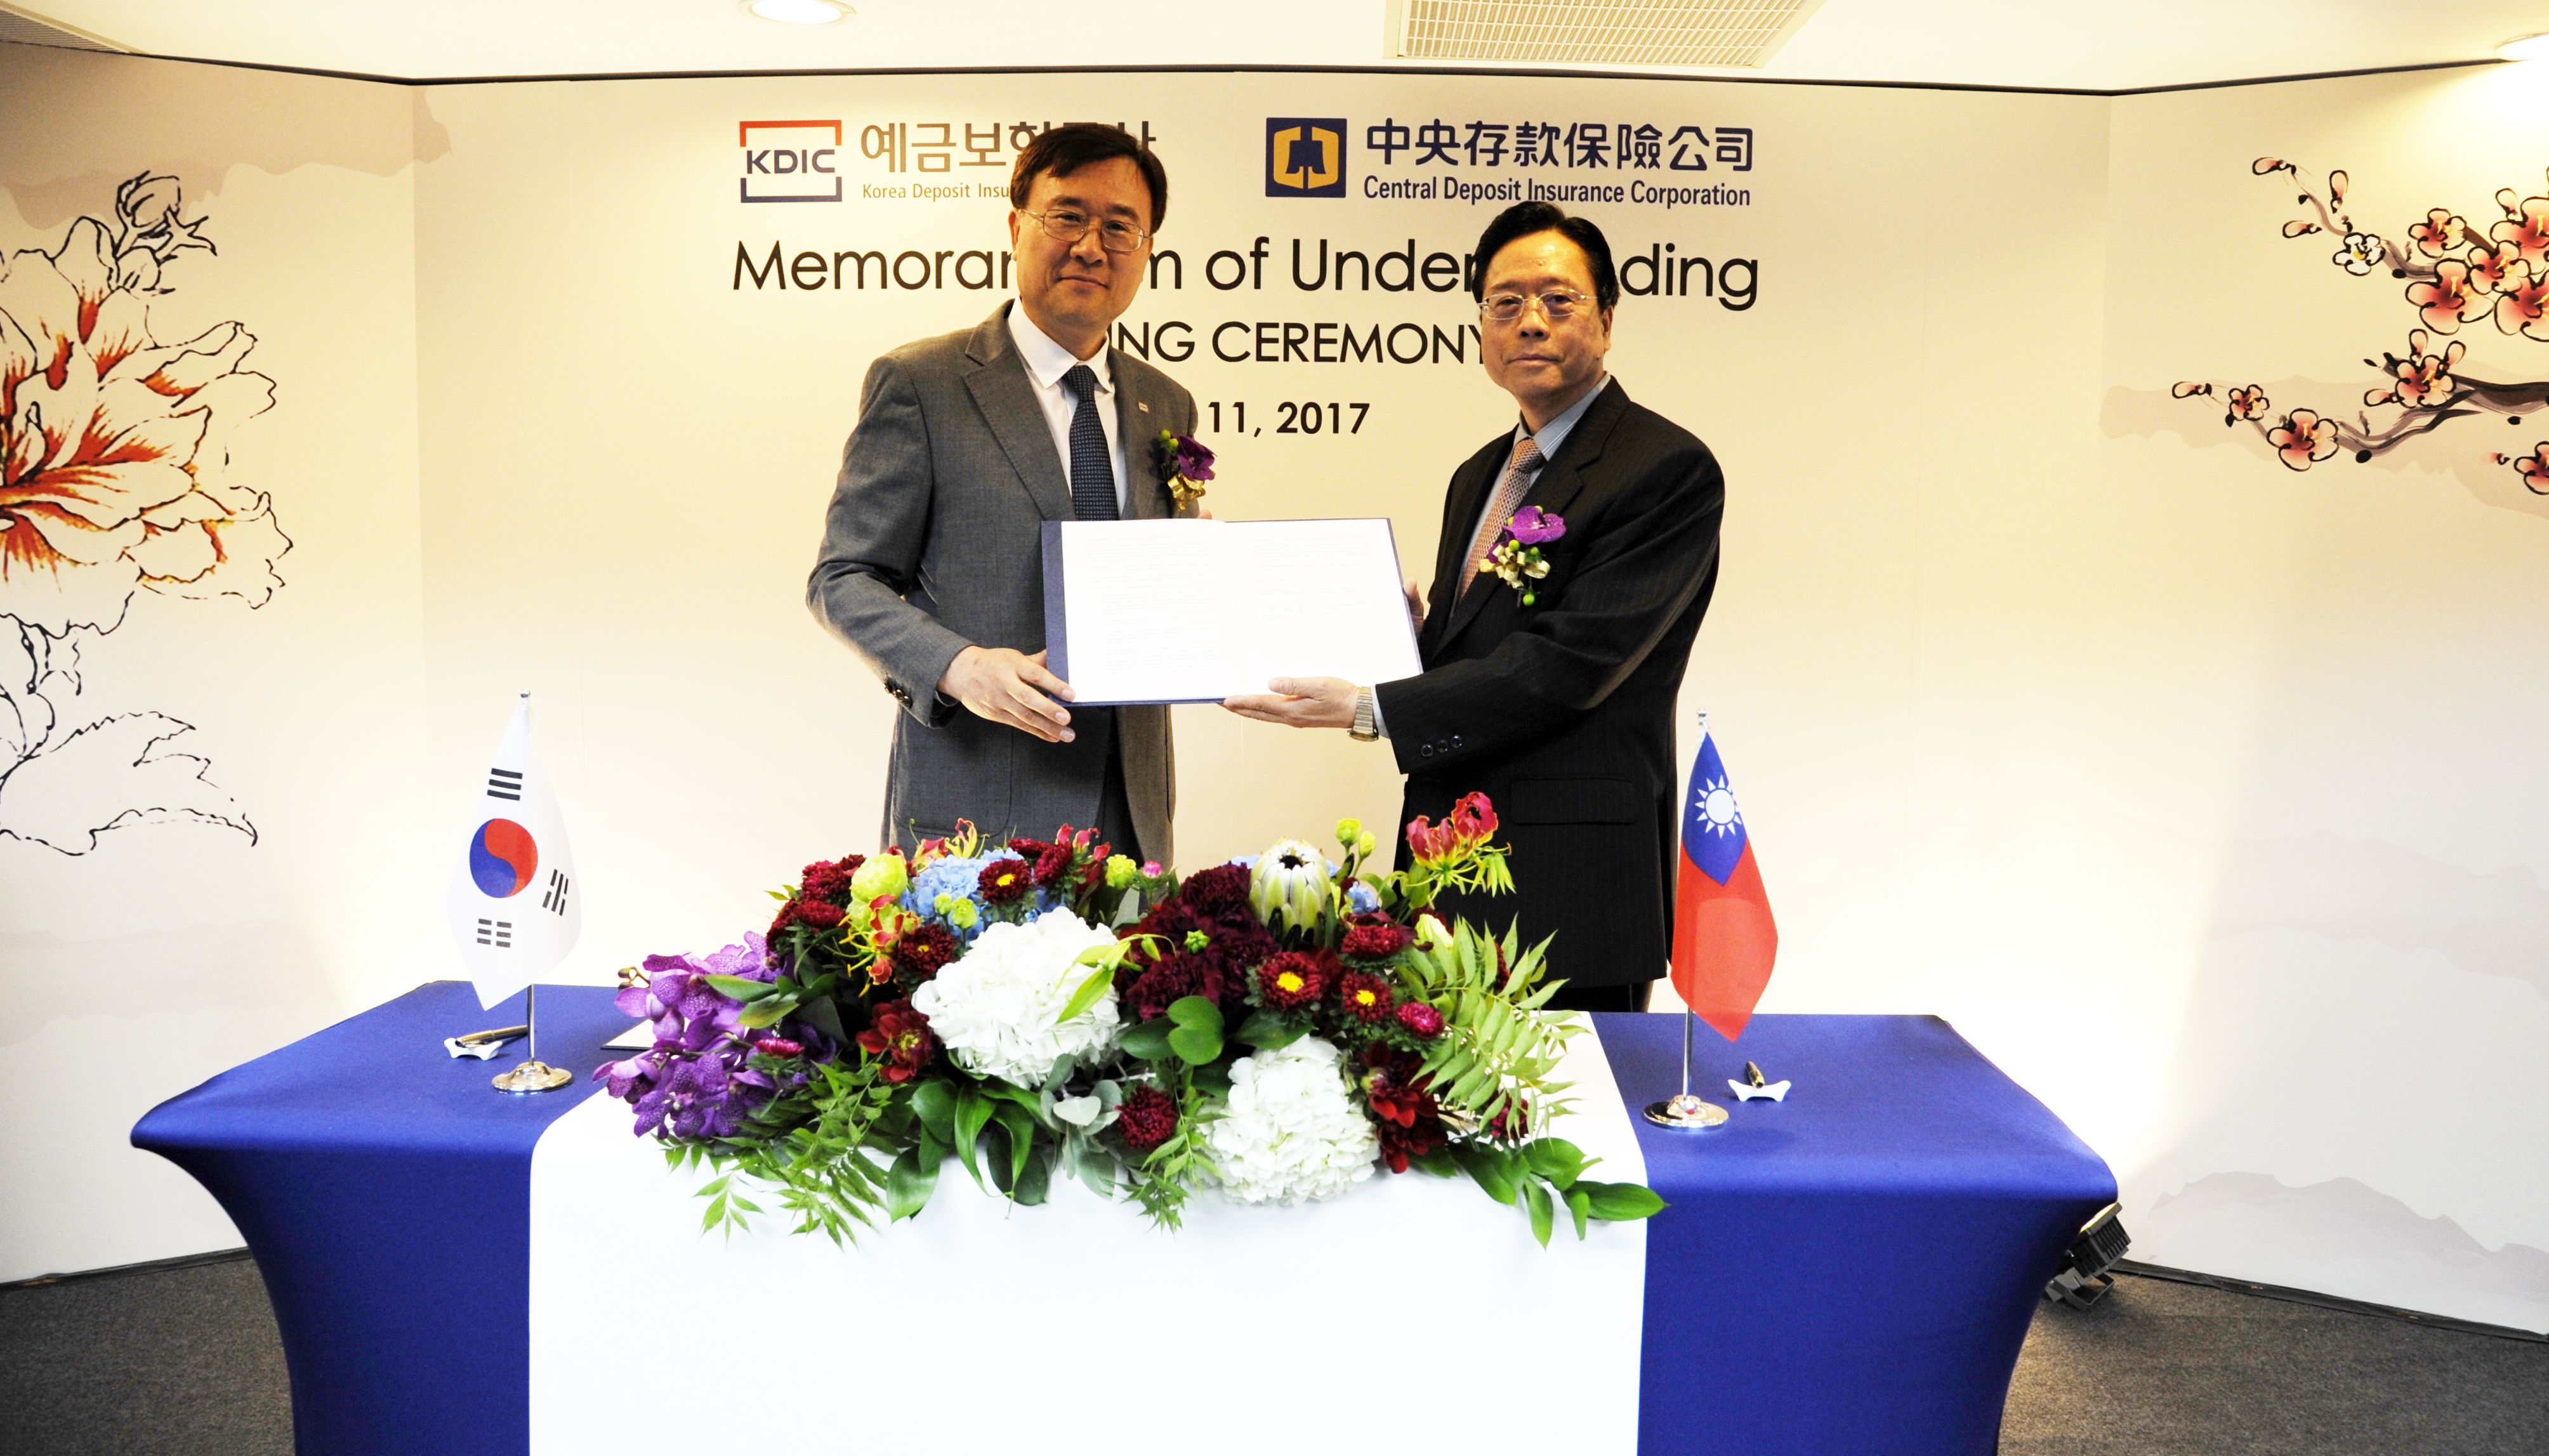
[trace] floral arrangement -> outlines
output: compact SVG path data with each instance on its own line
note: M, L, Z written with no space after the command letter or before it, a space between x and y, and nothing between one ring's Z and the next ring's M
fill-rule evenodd
M1431 905L1444 889L1504 893L1513 886L1491 804L1472 793L1442 824L1413 820L1407 870L1365 873L1375 840L1352 819L1337 826L1342 864L1300 840L1182 877L1112 853L1087 830L989 845L969 826L915 850L807 864L767 930L708 956L655 956L624 973L619 1007L653 1023L653 1046L596 1071L679 1168L707 1168L705 1227L741 1227L773 1202L803 1231L843 1237L922 1211L948 1161L1022 1206L1044 1202L1056 1177L1075 1178L1174 1228L1192 1194L1210 1187L1232 1202L1289 1204L1337 1196L1379 1171L1468 1177L1496 1201L1523 1209L1544 1244L1562 1210L1582 1237L1589 1221L1645 1219L1663 1206L1647 1187L1585 1178L1591 1160L1549 1130L1566 1087L1550 1079L1575 1025L1548 1014L1545 949L1445 920Z
M1560 515L1544 511L1541 507L1527 505L1516 511L1499 534L1484 563L1484 567L1520 592L1523 606L1536 605L1535 584L1546 577L1550 569L1539 547L1563 537L1566 525Z
M1215 452L1191 436L1163 429L1155 442L1156 463L1161 477L1171 491L1176 508L1182 511L1194 505L1205 494L1204 483L1214 479Z

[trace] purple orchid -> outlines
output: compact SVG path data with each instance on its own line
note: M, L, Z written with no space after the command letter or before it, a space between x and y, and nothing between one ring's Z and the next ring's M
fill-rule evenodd
M1513 514L1507 528L1514 541L1525 546L1535 546L1556 541L1563 536L1566 527L1562 517L1545 511L1537 505L1526 505Z
M1192 482L1206 482L1214 479L1213 465L1216 458L1213 451L1190 435L1177 434L1172 437L1174 456L1172 467L1175 473Z
M742 1003L711 986L707 977L724 975L768 982L778 974L767 962L765 939L757 934L704 957L656 956L645 958L646 983L623 987L614 1004L624 1013L649 1020L656 1040L652 1048L595 1070L612 1097L631 1102L637 1114L636 1133L687 1138L735 1137L747 1117L777 1091L773 1078L747 1064L754 1048L743 1040Z

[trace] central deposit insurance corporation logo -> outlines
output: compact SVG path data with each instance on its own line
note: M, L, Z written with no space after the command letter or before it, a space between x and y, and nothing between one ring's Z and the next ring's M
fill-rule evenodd
M1266 193L1267 197L1341 198L1346 196L1347 150L1347 122L1341 118L1269 118L1267 123Z

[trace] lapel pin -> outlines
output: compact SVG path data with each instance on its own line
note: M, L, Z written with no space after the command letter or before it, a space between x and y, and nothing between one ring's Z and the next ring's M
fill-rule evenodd
M1140 412L1150 412L1150 408L1147 402L1136 401L1137 409Z

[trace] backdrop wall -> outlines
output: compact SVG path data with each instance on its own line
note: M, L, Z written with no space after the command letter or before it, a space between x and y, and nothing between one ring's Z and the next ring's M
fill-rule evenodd
M516 689L530 688L591 899L570 980L747 930L798 864L874 844L893 702L801 606L821 511L867 360L902 339L972 325L995 306L1011 127L1093 117L1150 130L1174 179L1159 275L1124 322L1219 417L1221 515L1386 513L1421 573L1452 464L1508 423L1446 276L1511 188L1620 188L1584 202L1632 267L1612 366L1628 390L1710 440L1730 477L1724 575L1683 704L1714 710L1785 931L1767 1010L1937 1011L2056 1109L2119 1168L2139 1257L2536 1328L2549 1325L2537 1036L2543 1017L2540 774L2512 743L2537 681L2518 629L2545 543L2470 427L2370 466L2290 471L2176 381L2318 374L2329 407L2361 396L2409 312L2395 283L2329 267L2327 237L2281 238L2291 179L2249 172L2260 151L2350 168L2387 233L2445 201L2485 228L2493 189L2538 177L2502 125L2438 161L2421 139L2516 102L2517 72L2446 73L2117 100L1840 87L1407 76L834 77L393 88L8 48L6 82L45 123L0 139L1 241L48 250L137 172L177 173L222 250L178 254L162 339L241 318L277 402L234 436L294 543L265 606L142 592L125 626L88 639L89 692L186 717L259 840L206 819L124 823L77 856L11 834L13 780L0 780L7 977L29 1006L3 1075L40 1098L103 1038L131 1050L105 1090L9 1138L3 1277L229 1243L211 1204L121 1141L149 1102L450 965L437 911L468 789ZM1180 848L1189 865L1397 802L1386 753L1180 708ZM381 147L206 145L248 116L290 137L379 135ZM2400 1083L2420 1061L2455 1079L2449 1098ZM134 941L136 887L165 928ZM1328 197L1319 129L1344 142Z

